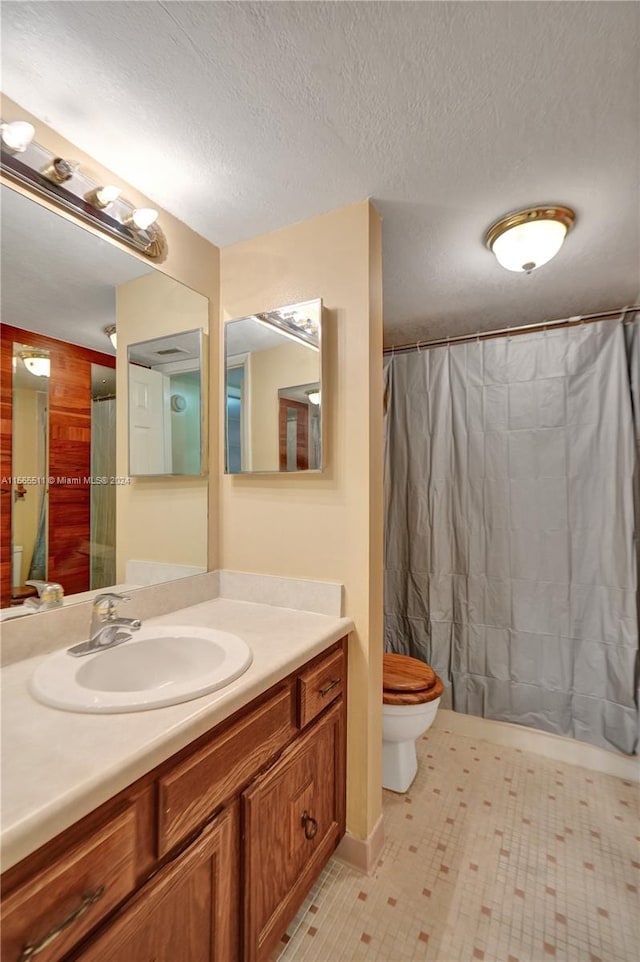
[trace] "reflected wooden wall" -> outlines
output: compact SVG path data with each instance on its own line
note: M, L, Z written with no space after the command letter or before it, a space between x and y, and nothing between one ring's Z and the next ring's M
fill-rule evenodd
M91 363L115 368L115 357L6 325L0 325L0 368L2 375L0 386L0 463L2 467L0 539L0 603L3 608L10 604L11 584L11 485L3 482L11 476L12 374L11 362L13 342L18 342L50 352L51 374L49 380L49 476L55 480L49 485L48 524L48 579L62 584L66 595L86 590L90 588L90 519L91 431Z

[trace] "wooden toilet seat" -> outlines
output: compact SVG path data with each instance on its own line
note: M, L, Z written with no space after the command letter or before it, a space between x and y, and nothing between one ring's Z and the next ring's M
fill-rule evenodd
M389 705L411 705L428 703L440 697L443 690L443 683L439 677L427 663L406 655L386 653L383 657L383 703Z

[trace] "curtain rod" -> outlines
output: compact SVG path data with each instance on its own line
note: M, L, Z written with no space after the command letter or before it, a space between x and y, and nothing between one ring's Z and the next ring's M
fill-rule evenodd
M415 351L453 344L528 333L544 330L551 330L604 320L617 318L622 315L624 320L626 314L640 312L640 305L632 305L614 310L585 315L580 315L522 326L466 334L423 341L418 341L385 348L382 354L391 354Z

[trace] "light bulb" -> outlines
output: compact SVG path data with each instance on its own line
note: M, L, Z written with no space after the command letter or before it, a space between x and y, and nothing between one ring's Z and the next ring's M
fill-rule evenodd
M492 249L499 263L508 270L528 273L550 261L559 252L567 232L567 226L556 220L545 220L541 219L517 225L506 231L494 241Z
M85 195L85 199L99 210L103 209L116 200L121 195L121 189L111 185L108 185L96 188Z
M158 218L158 211L151 208L136 208L131 215L131 220L139 229L144 230L148 229Z
M307 392L307 396L310 403L314 405L319 405L320 401L320 391L311 391Z
M121 189L112 185L106 185L106 186L99 188L96 193L98 200L106 205L116 200L121 195Z
M2 140L9 149L17 153L24 152L31 142L35 134L35 129L33 125L24 121L15 121L10 123L2 125Z

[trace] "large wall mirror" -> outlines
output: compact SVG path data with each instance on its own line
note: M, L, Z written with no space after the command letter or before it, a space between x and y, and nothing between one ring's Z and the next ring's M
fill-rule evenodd
M207 482L204 477L203 440L206 436L198 408L197 429L187 424L186 409L202 399L201 352L208 326L208 300L129 253L13 189L2 186L1 386L1 522L0 603L14 614L35 610L36 589L25 582L46 580L61 583L67 600L114 585L131 588L207 570ZM194 331L199 356L191 371L175 372L176 420L180 420L173 446L178 470L170 472L195 477L137 478L128 471L128 346L178 335ZM115 329L116 347L105 331Z
M322 301L317 299L229 321L225 325L225 473L321 471L323 466L322 437L322 392L321 387Z

